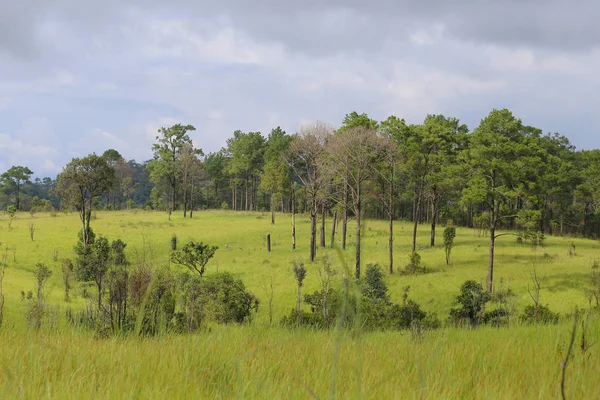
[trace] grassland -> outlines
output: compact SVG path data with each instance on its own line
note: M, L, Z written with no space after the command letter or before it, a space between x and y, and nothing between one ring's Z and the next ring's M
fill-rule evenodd
M289 216L278 215L273 227L268 214L211 211L195 213L193 221L175 214L170 222L164 213L128 212L99 212L92 222L95 233L126 240L128 257L134 262L145 255L157 265L168 262L171 235L176 234L182 243L191 238L220 246L215 258L208 264L208 271L229 271L242 278L250 290L263 300L258 314L250 327L212 326L210 331L188 336L168 336L152 339L117 338L101 340L63 325L34 334L25 328L25 307L20 292L34 289L33 266L42 261L55 271L49 283L49 303L64 308L60 263L52 258L72 257L79 224L78 215L20 214L9 232L7 219L0 220L0 257L8 260L4 283L6 320L0 331L0 398L326 398L333 392L335 398L554 398L559 395L560 365L567 347L572 324L568 320L556 326L514 326L509 329L482 328L475 330L442 329L414 339L411 333L381 332L351 337L333 332L290 331L274 326L269 328L264 285L269 275L275 275L274 320L288 313L295 303L295 282L290 268L292 259L307 260L309 219L297 219L298 249L291 249ZM530 268L535 264L539 274L545 277L540 302L565 315L576 307L587 307L585 288L589 287L591 266L599 254L600 244L591 240L548 237L545 246L535 250L507 235L497 241L496 284L510 287L516 294L513 302L519 313L531 301L527 292ZM435 272L420 276L391 275L387 280L393 300L399 303L404 286L411 285L410 296L428 310L445 319L461 283L468 279L484 281L487 262L487 239L468 229L457 229L452 267L445 266L443 246L429 248L429 230L424 226L420 228L419 245L423 263ZM569 398L600 398L596 375L600 362L596 345L584 357L579 349L566 374ZM363 262L387 265L386 223L379 221L366 222ZM409 260L411 226L398 221L396 228L396 268L402 268ZM309 263L305 293L318 289L317 266ZM600 323L592 318L588 332L589 344L600 339ZM329 249L318 249L319 258L328 254L337 269L342 269L337 252ZM266 252L265 234L271 233L273 252ZM352 266L353 247L342 253ZM30 241L28 225L35 224L35 241ZM71 306L84 306L85 300L79 294ZM575 255L568 254L573 243Z

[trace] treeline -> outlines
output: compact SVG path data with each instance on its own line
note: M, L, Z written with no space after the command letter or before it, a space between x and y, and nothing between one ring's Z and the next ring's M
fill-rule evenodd
M141 164L126 160L114 149L107 150L102 157L115 172L108 188L91 199L91 207L109 209L141 208L183 213L186 218L199 209L218 209L271 211L274 224L276 211L309 214L311 218L310 259L314 261L318 247L333 245L336 233L341 235L341 246L346 248L347 220L355 219L356 278L360 276L360 239L362 218L381 218L389 221L389 271L393 273L393 223L400 218L414 223L412 250L417 251L417 230L420 224L427 224L432 236L427 245L435 246L437 223L477 228L490 237L490 259L487 290L492 291L494 241L508 230L523 239L541 243L545 234L576 235L595 238L600 236L600 219L597 208L600 191L600 150L577 151L564 135L544 133L539 129L525 124L508 110L493 109L472 132L459 119L429 114L421 124L409 124L394 115L381 122L355 112L346 115L339 129L320 122L303 125L294 135L276 127L266 137L259 132L236 131L221 150L206 154L195 146L188 134L195 126L179 124L159 129L153 148L154 158ZM59 177L30 180L33 172L26 167L14 166L3 174L0 201L4 207L10 204L20 210L67 209L71 204L60 192ZM326 218L333 219L334 230L325 234ZM292 231L292 246L297 242Z

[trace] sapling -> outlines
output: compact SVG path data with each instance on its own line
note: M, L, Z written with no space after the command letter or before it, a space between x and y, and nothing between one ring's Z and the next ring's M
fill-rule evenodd
M298 287L297 296L297 310L299 314L301 307L301 299L302 301L301 293L301 289L303 285L303 282L306 277L307 273L306 267L305 267L303 262L299 262L293 261L293 270L297 283Z
M446 264L448 265L450 264L451 256L451 252L453 247L454 239L456 235L456 231L455 227L446 227L443 233L444 239L444 243L446 259Z

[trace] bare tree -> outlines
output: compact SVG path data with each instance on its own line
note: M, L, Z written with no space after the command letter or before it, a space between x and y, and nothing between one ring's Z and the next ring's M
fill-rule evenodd
M365 185L375 176L372 165L380 159L380 153L384 143L377 133L375 129L361 126L356 126L333 135L327 144L327 150L329 157L329 165L332 173L347 173L347 186L352 202L352 206L356 221L355 243L356 247L356 279L360 278L361 254L361 235L362 207L365 197L369 194Z
M314 261L316 256L316 233L318 207L322 198L322 190L327 181L324 171L323 156L327 139L331 136L333 130L331 126L323 122L315 122L302 126L298 135L293 138L287 151L284 155L284 159L304 186L308 198L311 223L310 256L310 261Z

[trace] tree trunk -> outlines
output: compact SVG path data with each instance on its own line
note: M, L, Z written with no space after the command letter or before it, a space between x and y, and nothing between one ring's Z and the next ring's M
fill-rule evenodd
M246 177L245 182L245 211L247 211L249 210L248 195L248 177Z
M393 239L394 241L393 234L393 204L394 206L393 199L393 178L392 176L389 186L388 214L389 220L389 237L388 241L389 251L389 273L393 275Z
M98 310L101 310L102 302L102 284L101 280L96 283L97 284L98 296Z
M275 215L273 202L272 195L271 196L270 204L271 212L271 224L274 225L275 223Z
M335 237L335 233L337 221L337 210L335 210L333 215L333 219L331 235L331 243L330 247L332 248L334 247Z
M435 241L436 223L436 214L433 214L431 228L431 233L430 246L433 247L435 246Z
M347 175L344 180L344 191L343 210L342 233L342 249L344 250L346 249L347 227L348 213L348 209L349 195L348 190Z
M326 247L325 232L325 224L326 212L325 201L323 201L322 206L322 210L321 215L322 213L322 218L320 230L320 247L324 248Z
M175 185L172 185L171 190L171 211L172 213L175 209L175 189L176 191ZM169 217L170 219L170 215L169 213Z
M194 218L193 217L193 203L194 187L193 178L192 180L190 192L189 202L190 210L190 219Z
M356 218L356 236L355 240L356 248L356 279L360 279L361 261L361 212L360 201L355 204Z
M296 249L296 242L295 221L295 190L293 185L292 183L291 194L291 203L292 223L292 249Z
M416 250L417 230L418 226L419 211L420 203L418 199L414 199L413 216L413 224L412 245L412 252L414 253Z
M311 208L310 212L311 216L311 227L310 250L310 261L314 263L316 256L316 236L317 214L317 202L315 197L313 196Z
M495 234L495 227L492 226L490 229L490 237L489 256L489 260L487 280L487 292L491 293L493 289L493 276L494 260Z

